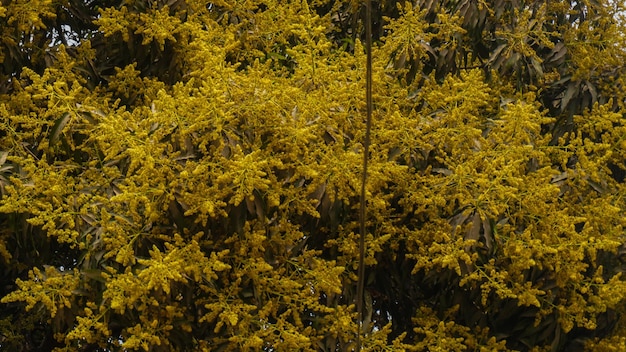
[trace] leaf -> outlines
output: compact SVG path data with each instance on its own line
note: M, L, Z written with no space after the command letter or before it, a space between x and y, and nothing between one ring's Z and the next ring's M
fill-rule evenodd
M449 219L449 222L452 227L455 228L464 224L471 214L470 212L461 211Z
M607 192L606 187L607 189L605 182L596 182L590 179L587 179L588 182L591 187L596 191L601 194L605 193Z
M565 109L570 101L576 94L578 90L578 86L577 82L571 81L568 85L568 87L562 99L561 100L560 109L561 107L561 112L565 111Z
M395 60L393 68L396 70L402 69L406 67L407 52L405 51L401 53L400 54L400 55L395 57Z
M560 42L556 44L552 50L551 55L547 58L546 63L555 63L559 61L564 57L567 52L567 47L566 49L564 42Z
M321 203L322 197L323 197L326 191L326 186L328 185L324 182L325 183L321 183L311 195L311 199L313 199L317 200L317 206L318 208Z
M68 124L71 119L71 114L67 112L66 112L58 119L56 121L51 131L50 130L50 135L49 139L50 141L50 145L54 144L58 141L61 134L66 125Z
M585 81L584 85L585 85L587 92L588 90L591 96L591 105L595 104L598 100L598 94L595 85L589 81Z
M472 218L471 223L472 221L472 226L470 230L466 233L465 239L478 241L476 240L478 240L480 236L481 224L481 220L480 216L478 212L475 212Z
M449 176L453 174L454 173L450 170L445 168L433 168L432 171L434 173L442 174L446 176Z
M265 219L266 209L266 204L263 200L260 195L260 192L255 190L255 192L258 195L254 197L254 201L256 210L256 215L258 219Z
M437 57L435 50L431 47L431 45L425 42L420 42L420 47L421 45L423 49L433 57Z
M551 183L559 183L569 178L569 175L567 171L565 171L558 175L556 175L551 179Z
M104 282L106 281L104 277L102 275L102 270L98 269L82 269L81 271L81 275L88 279L93 280L100 282Z
M388 155L387 160L390 161L394 161L398 158L396 157L402 153L402 152L401 148L397 147L393 147L388 151Z
M483 235L485 239L485 245L487 249L488 253L493 253L492 248L493 250L494 238L491 223L492 222L488 219L486 218L482 220L483 231Z
M488 65L492 65L497 60L501 53L507 46L507 44L501 44L492 52L488 61ZM497 69L499 67L493 67Z
M540 62L537 58L533 57L531 59L531 63L535 71L537 76L543 76L544 73L543 70L542 66Z

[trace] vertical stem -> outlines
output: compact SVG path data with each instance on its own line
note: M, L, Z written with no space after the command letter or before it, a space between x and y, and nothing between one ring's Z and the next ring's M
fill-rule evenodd
M364 329L362 325L364 320L363 310L365 275L365 262L364 264L365 252L366 222L366 186L368 167L372 112L372 57L371 53L372 47L372 17L371 0L365 0L366 4L365 29L366 43L366 124L365 139L363 143L363 166L361 183L360 202L360 228L359 251L358 277L357 290L357 316L358 314L357 352L361 350L361 335Z

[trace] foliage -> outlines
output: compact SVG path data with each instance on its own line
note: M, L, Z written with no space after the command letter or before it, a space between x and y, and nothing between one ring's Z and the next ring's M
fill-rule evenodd
M365 59L359 1L102 1L5 1L0 8L0 136L0 240L1 272L0 347L12 350L192 350L341 351L354 349L357 325L354 305L358 251L358 198L364 129ZM623 350L626 283L623 278L626 134L624 81L626 28L619 3L606 0L574 1L417 1L413 3L375 2L374 93L375 108L368 190L367 280L364 349L421 351L574 350L585 344L591 351Z

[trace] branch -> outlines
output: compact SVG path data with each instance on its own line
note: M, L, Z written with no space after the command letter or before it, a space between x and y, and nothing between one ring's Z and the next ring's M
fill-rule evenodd
M366 219L366 188L369 154L372 113L372 17L371 0L366 0L366 16L365 20L366 38L366 55L367 59L366 66L366 128L365 139L363 145L363 166L361 183L360 202L360 230L359 253L358 279L357 288L357 312L358 318L357 347L357 351L361 351L361 335L363 331L363 304L365 273L365 265L364 261L365 253Z

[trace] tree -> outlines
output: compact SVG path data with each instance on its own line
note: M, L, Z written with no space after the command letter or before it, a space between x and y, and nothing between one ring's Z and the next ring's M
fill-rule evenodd
M159 350L353 350L357 328L354 306L358 252L358 199L364 129L365 53L360 1L49 1L6 1L1 5L0 84L0 238L1 274L0 345L3 349L72 351ZM626 285L623 279L626 133L624 113L625 32L622 4L609 1L417 1L413 4L384 1L374 3L374 120L368 190L366 310L364 348L374 350L452 351L485 350L620 350L626 348L624 313Z

